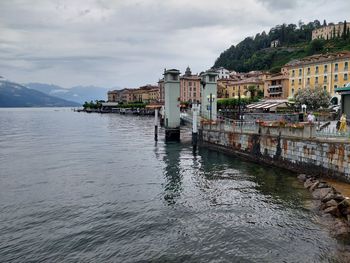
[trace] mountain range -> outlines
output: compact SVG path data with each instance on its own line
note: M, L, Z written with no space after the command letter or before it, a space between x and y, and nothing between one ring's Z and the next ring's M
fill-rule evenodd
M48 95L57 97L65 100L72 101L82 104L86 101L97 100L106 100L108 89L100 87L92 86L76 86L68 89L55 85L51 84L37 83L29 83L23 85L31 89L42 92Z
M27 88L22 85L5 79L0 76L0 107L74 107L82 105L76 102L66 100L49 95L39 91Z

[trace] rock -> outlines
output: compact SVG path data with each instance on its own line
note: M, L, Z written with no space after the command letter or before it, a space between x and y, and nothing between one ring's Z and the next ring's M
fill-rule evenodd
M332 191L332 188L318 188L313 191L312 196L316 199L321 199L323 198Z
M338 204L334 199L331 200L325 203L326 208L333 206L336 206L337 208Z
M350 216L350 207L344 207L346 208L341 208L340 210L341 214L345 216L346 218L349 214Z
M310 178L308 179L304 182L304 187L308 189L309 188L313 185L313 180Z
M333 198L337 195L333 193L333 191L332 191L331 192L330 191L327 195L320 200L324 203L325 203L333 199L335 199Z
M337 216L339 215L339 211L337 206L331 206L327 208L323 211L326 213L333 214L331 215Z
M337 219L333 225L332 228L332 234L337 237L345 237L349 235L350 231L349 226L345 220L343 220Z
M298 178L300 181L305 182L307 178L305 174L299 174L297 178Z
M339 201L337 202L341 202L345 200L345 196L344 198L341 194L336 194L334 198L334 200Z
M320 182L318 186L316 187L319 188L326 188L331 187L325 182Z
M319 183L319 181L317 180L310 186L309 191L312 192L318 187Z

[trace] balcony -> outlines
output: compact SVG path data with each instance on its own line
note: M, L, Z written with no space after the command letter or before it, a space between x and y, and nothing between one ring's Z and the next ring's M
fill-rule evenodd
M281 94L283 93L283 90L282 85L270 85L268 88L268 93L271 95L276 94L274 95Z

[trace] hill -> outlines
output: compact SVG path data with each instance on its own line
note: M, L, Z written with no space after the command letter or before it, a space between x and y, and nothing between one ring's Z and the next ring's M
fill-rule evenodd
M69 101L59 98L57 98L35 90L29 89L17 83L12 82L1 78L0 81L0 107L71 107L80 106L81 104L74 102Z
M213 67L224 67L230 70L234 70L240 72L247 72L253 70L269 70L273 72L278 72L283 65L293 59L298 59L307 56L320 53L333 52L343 50L350 50L350 34L343 36L338 36L329 40L321 40L319 39L311 41L313 30L321 27L321 23L317 20L306 24L300 22L298 26L294 24L288 24L278 25L271 29L268 34L264 32L258 34L254 37L248 37L235 46L232 46L220 54ZM271 43L276 40L278 41L277 47L271 47ZM327 25L325 20L322 25Z
M107 95L108 89L100 87L92 86L78 86L67 89L61 87L56 85L51 84L37 83L29 83L24 85L31 89L39 91L48 94L48 95L58 97L67 100L76 102L82 104L86 101L105 100Z

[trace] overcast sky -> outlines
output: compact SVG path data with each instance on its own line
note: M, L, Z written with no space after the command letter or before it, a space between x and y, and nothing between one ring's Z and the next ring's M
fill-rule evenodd
M17 82L40 82L57 84L67 88L76 85L95 85L109 88L116 87L136 87L148 83L155 84L161 76L164 68L178 68L183 73L188 64L194 73L209 69L223 50L247 37L282 23L296 23L300 20L306 22L326 19L328 23L349 20L350 0L322 0L318 1L298 0L223 0L219 1L209 0L32 0L0 0L0 75Z

